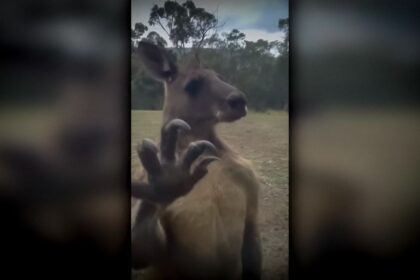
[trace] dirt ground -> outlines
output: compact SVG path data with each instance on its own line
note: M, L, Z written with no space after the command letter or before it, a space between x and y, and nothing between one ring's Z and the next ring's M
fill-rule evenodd
M288 147L288 114L284 112L277 112L255 113L251 112L246 118L231 124L221 124L218 128L221 137L253 163L261 182L260 207L260 227L262 240L263 258L263 279L286 279L288 275L289 225L289 179L288 164L289 160ZM138 142L145 138L150 138L157 141L161 123L161 111L132 111L132 172L140 165L135 149Z

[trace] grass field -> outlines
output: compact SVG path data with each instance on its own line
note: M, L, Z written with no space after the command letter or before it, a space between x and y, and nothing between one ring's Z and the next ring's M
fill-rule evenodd
M288 114L284 112L273 112L259 113L251 112L246 118L231 124L221 124L218 128L220 136L225 140L236 150L242 153L244 157L252 161L261 181L260 212L260 224L263 252L263 279L281 279L286 277L288 270L288 242L289 230L288 226L289 206L288 171L288 130ZM145 138L150 138L158 141L162 113L158 111L132 111L132 172L140 165L135 149L138 142Z

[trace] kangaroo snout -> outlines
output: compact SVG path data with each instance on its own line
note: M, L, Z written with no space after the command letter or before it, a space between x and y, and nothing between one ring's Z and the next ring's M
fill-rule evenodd
M227 103L228 103L230 109L236 113L241 117L245 116L247 113L247 101L245 96L242 92L238 91L237 91L230 93L227 99Z

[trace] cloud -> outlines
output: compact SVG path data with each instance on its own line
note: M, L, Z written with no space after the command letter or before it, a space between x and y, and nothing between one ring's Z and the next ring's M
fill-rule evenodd
M220 22L226 22L225 28L230 29L236 28L239 29L259 29L271 32L278 32L278 22L279 18L284 18L288 17L288 1L278 0L248 1L250 0L229 0L219 4L219 18Z
M268 32L263 30L257 29L245 29L240 31L246 35L246 36L245 40L252 41L256 41L259 39L267 40L269 41L273 41L277 40L278 41L282 41L284 38L284 33L279 31L275 32Z

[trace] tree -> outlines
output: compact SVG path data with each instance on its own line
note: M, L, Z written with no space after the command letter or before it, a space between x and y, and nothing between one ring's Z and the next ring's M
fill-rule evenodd
M142 23L140 21L139 23L135 23L135 25L134 29L131 30L131 38L134 39L140 39L147 30L148 32L148 27Z
M157 45L162 47L166 47L167 45L167 43L165 39L160 36L157 32L153 31L149 33L146 38L147 40Z
M206 11L202 8L197 8L192 1L188 1L183 4L188 10L190 17L193 30L192 36L193 42L193 46L196 48L200 48L203 44L208 36L212 31L216 30L218 21L214 15Z
M135 23L134 30L132 27L131 30L131 44L132 50L135 46L137 41L140 40L143 35L148 29L148 27L142 23Z
M280 46L279 49L281 55L278 57L277 62L278 71L283 73L286 75L281 76L279 80L277 80L277 86L282 88L285 93L283 108L288 110L288 105L289 99L288 95L289 87L289 18L285 18L283 19L279 19L278 25L279 29L283 30L285 34L285 38L283 42Z
M227 43L227 47L232 50L236 50L242 47L244 42L245 36L245 34L241 32L237 29L233 29L230 33L225 33L223 34Z
M289 51L289 18L285 18L283 19L279 19L278 26L281 31L282 29L285 34L285 38L284 41L282 45L282 51L288 53Z
M278 41L275 41L271 42L261 39L260 39L255 42L251 41L245 41L245 48L248 52L249 53L257 55L258 57L269 56L267 57L273 56L273 51L272 53L273 48L277 47L278 45Z
M154 5L152 8L149 19L149 24L153 26L158 24L168 36L175 47L184 49L186 44L192 41L194 47L200 48L210 35L212 30L215 30L218 22L215 16L205 10L205 9L196 7L192 1L187 1L181 5L177 2L168 0L162 6Z
M203 42L203 45L206 45L210 47L211 48L219 48L219 46L222 41L222 39L220 38L218 33L214 33Z

